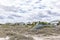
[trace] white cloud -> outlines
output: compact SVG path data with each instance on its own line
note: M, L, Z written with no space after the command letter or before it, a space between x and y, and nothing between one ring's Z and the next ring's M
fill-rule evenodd
M0 22L21 22L34 21L40 20L43 21L50 21L56 19L60 19L59 16L60 18L59 14L60 16L60 0L2 0L4 1L0 0L0 17L2 16L4 19L2 19L0 18Z

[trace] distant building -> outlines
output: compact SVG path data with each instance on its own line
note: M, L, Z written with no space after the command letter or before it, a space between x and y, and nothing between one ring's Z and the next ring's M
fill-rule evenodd
M49 22L54 25L57 25L59 22L59 20L56 20Z

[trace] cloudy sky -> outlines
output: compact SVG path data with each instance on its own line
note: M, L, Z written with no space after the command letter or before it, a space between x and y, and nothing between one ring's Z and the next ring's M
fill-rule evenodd
M60 19L60 0L0 0L0 23L11 22L26 22L31 21L29 22L36 21L40 21L38 20L43 21L49 21L56 20Z

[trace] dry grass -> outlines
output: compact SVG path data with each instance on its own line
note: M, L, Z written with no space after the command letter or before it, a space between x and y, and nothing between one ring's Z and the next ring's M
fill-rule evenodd
M33 30L35 29L31 30L31 27L27 27L24 25L1 25L0 28L0 37L9 36L11 37L10 40L32 40L34 39L30 37L26 37L23 35L20 34L29 34L33 35L44 34L43 36L54 35L60 34L60 28L59 30L55 30L57 29L53 27L45 27L41 29L37 30Z
M12 37L8 40L35 40L31 37L26 37L23 35L16 35L14 36L10 36Z

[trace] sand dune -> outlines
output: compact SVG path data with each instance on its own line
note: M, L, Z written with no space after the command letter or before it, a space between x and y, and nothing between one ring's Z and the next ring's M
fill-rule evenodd
M33 38L36 40L60 40L60 36L54 36L42 37L38 37L34 36Z
M54 36L43 36L41 37L40 35L40 37L36 35L37 36L25 35L26 37L30 36L31 37L35 40L60 40L60 35Z
M0 38L0 40L9 40L9 37L8 36L4 38Z

